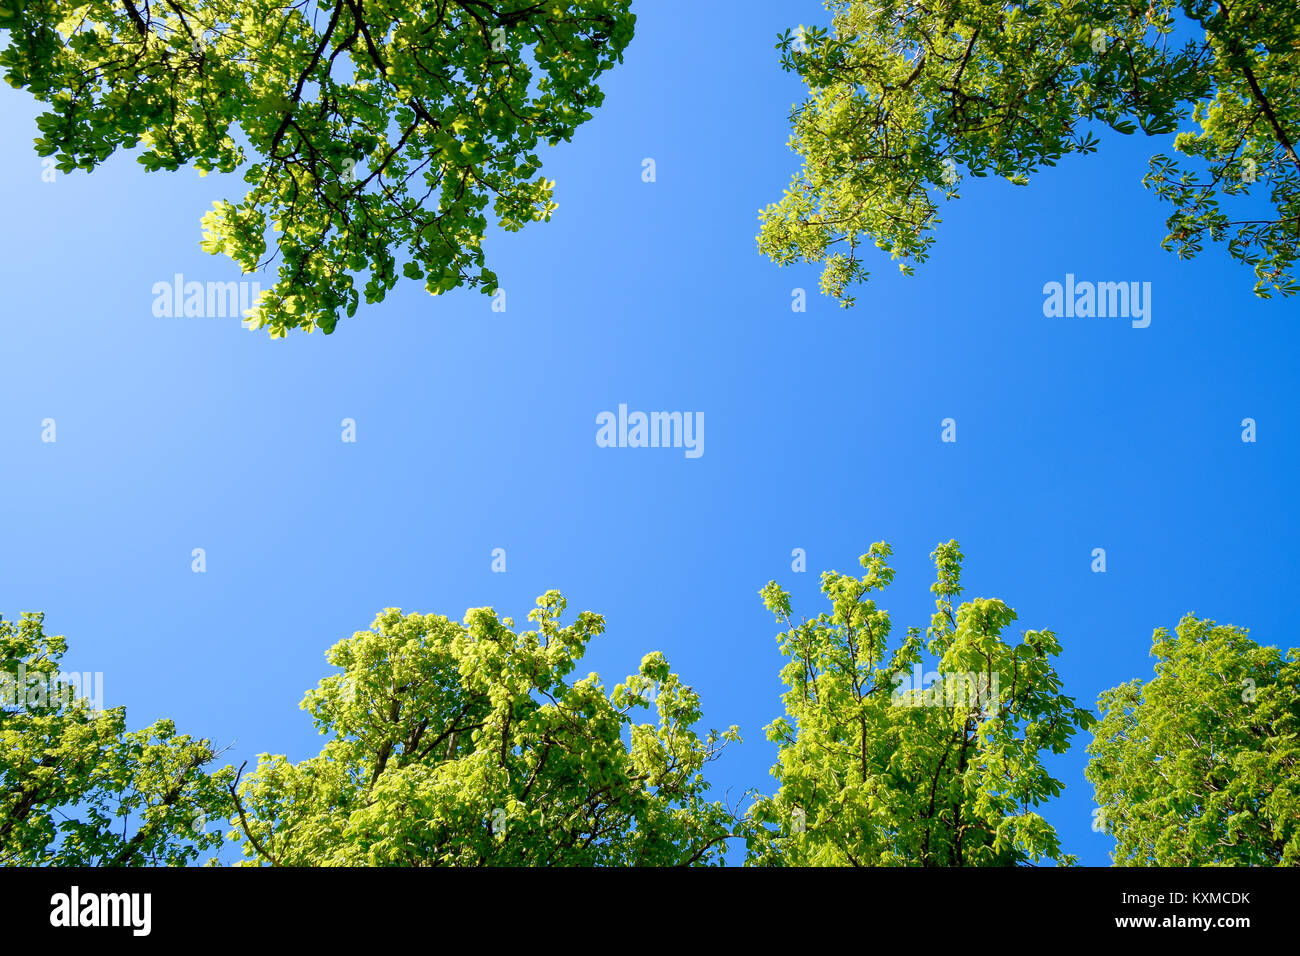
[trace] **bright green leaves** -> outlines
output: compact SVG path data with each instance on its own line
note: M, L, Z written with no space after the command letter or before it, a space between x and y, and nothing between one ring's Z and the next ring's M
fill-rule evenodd
M184 865L194 861L202 850L218 848L231 805L226 788L235 775L229 767L212 774L207 769L217 755L210 742L178 734L170 721L162 720L140 731L126 732L124 708L97 711L58 668L67 642L43 632L43 614L24 614L18 623L0 620L0 681L3 685L0 719L0 866L113 866Z
M898 639L878 597L894 578L889 545L877 543L861 559L864 575L822 574L829 612L795 623L789 595L771 581L761 594L782 625L784 712L765 729L778 750L776 794L756 798L745 821L709 796L705 768L739 731L699 731L701 700L657 651L644 656L636 673L607 693L596 674L572 678L605 620L587 612L564 624L565 600L556 590L539 597L526 632L488 608L470 609L462 621L389 609L327 654L339 672L323 679L301 703L326 739L319 755L297 763L267 753L238 788L232 768L208 772L217 755L209 741L180 735L169 720L128 733L123 710L95 711L58 670L67 642L45 634L41 614L0 622L0 865L185 865L221 844L226 819L250 863L295 865L663 865L720 863L726 839L744 837L752 865L1013 865L1036 861L1073 862L1038 809L1063 788L1044 768L1045 754L1064 754L1077 730L1094 726L1087 772L1119 865L1295 865L1300 863L1300 653L1259 646L1241 629L1187 616L1174 633L1154 632L1155 676L1103 692L1100 723L1064 695L1054 663L1062 648L1053 631L1029 630L1010 640L1017 614L999 599L959 602L962 555L954 540L934 550L936 611L926 632L912 626Z
M1200 251L1204 237L1227 242L1231 256L1255 267L1257 294L1297 291L1291 271L1300 245L1300 163L1294 147L1300 133L1300 10L1293 4L1235 5L1230 16L1221 5L1163 0L1081 0L1068 4L1034 2L1012 5L966 0L901 5L883 0L826 0L832 27L784 34L778 43L784 68L798 74L808 87L807 98L791 110L792 146L803 164L782 199L760 212L759 250L780 265L803 261L823 263L822 291L851 306L851 286L868 278L862 251L869 243L888 253L906 274L928 258L941 202L957 197L962 177L998 176L1019 184L1068 153L1089 153L1097 147L1096 127L1166 136L1180 129L1190 115L1202 131L1179 133L1174 147L1197 161L1195 174L1158 155L1145 182L1175 206L1164 245L1187 257ZM1199 38L1180 44L1171 37L1176 27ZM1233 198L1236 217L1220 208L1220 197Z
M1207 7L1198 20L1205 30L1203 65L1210 91L1196 103L1192 115L1200 130L1179 132L1174 148L1194 160L1190 169L1160 153L1153 157L1145 183L1174 206L1162 245L1186 259L1200 252L1206 239L1227 244L1230 255L1254 268L1256 294L1266 298L1277 292L1288 296L1300 290L1293 268L1300 250L1300 88L1300 10L1294 4L1234 5L1228 13L1222 5Z
M1061 784L1043 769L1042 753L1064 753L1075 731L1090 724L1092 716L1063 694L1052 660L1061 650L1051 631L1026 631L1018 644L1002 637L1017 615L1000 600L978 599L957 606L962 555L955 541L936 547L936 609L924 648L920 631L910 627L901 642L890 641L891 619L873 597L893 581L889 545L878 542L861 558L863 577L824 572L821 586L833 610L797 624L790 619L790 597L772 581L761 591L765 603L787 627L778 637L783 655L790 659L782 672L786 715L767 726L768 739L778 745L777 794L757 799L751 811L748 862L755 865L1008 865L1045 859L1067 864L1054 831L1033 808L1061 792ZM925 648L938 660L931 687L908 686L920 672Z
M239 791L241 838L249 861L287 865L656 865L717 863L735 822L726 806L705 800L704 766L738 736L736 729L700 735L694 728L701 716L699 696L670 671L662 653L647 654L638 673L606 694L596 675L570 680L590 640L605 630L601 616L583 612L570 624L561 624L566 601L551 590L528 615L534 629L523 632L488 608L471 609L462 622L387 609L370 628L332 647L327 658L343 672L324 679L302 702L328 740L320 755L297 764L267 754ZM658 723L637 723L635 713L650 707Z
M1154 678L1145 683L1135 680L1104 692L1098 700L1103 719L1095 726L1087 771L1106 831L1117 839L1113 857L1118 866L1300 865L1300 651L1259 646L1244 629L1187 616L1172 635L1163 627L1154 633L1152 654L1157 660Z
M539 176L538 143L567 141L604 98L595 81L621 59L636 22L627 0L561 0L541 6L526 0L424 4L342 0L286 8L260 0L194 0L156 5L123 0L74 3L26 3L0 60L10 84L28 89L52 108L38 119L40 155L58 155L60 169L92 168L120 147L146 146L139 160L148 169L239 170L250 189L241 203L219 202L204 218L203 249L230 257L249 273L277 263L278 278L246 319L278 337L293 329L332 331L341 315L353 315L362 297L379 303L402 277L422 278L433 295L464 285L491 293L497 285L482 250L488 206L507 231L551 217L553 183Z

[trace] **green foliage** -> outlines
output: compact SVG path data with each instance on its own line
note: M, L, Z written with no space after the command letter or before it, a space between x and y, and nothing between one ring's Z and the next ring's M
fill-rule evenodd
M1257 295L1293 294L1299 287L1292 272L1300 242L1300 162L1294 145L1300 133L1300 7L1293 3L1227 3L1220 0L1091 0L994 3L987 0L826 0L832 27L781 36L782 65L808 84L808 98L792 110L792 145L803 164L783 198L761 212L760 250L782 266L798 260L823 263L822 290L847 306L853 303L850 286L867 278L860 247L870 242L897 259L906 274L928 257L941 201L957 197L962 170L975 177L1000 176L1023 186L1031 174L1068 154L1094 152L1099 128L1168 136L1192 120L1199 128L1178 132L1173 148L1198 162L1192 172L1162 154L1154 156L1145 183L1173 205L1163 245L1188 258L1199 252L1205 238L1227 242L1230 255L1254 268Z
M700 700L657 652L646 655L638 672L607 694L596 674L569 679L604 620L589 612L561 625L566 601L554 590L539 598L525 633L487 608L469 610L462 622L390 609L327 653L341 673L325 678L302 702L326 740L319 755L296 764L266 753L243 784L232 767L209 771L217 755L209 742L178 734L170 720L128 733L123 708L97 712L58 669L67 642L45 634L40 613L0 623L0 865L187 865L221 845L226 818L250 865L720 865L727 839L744 837L749 865L1017 865L1045 860L1071 865L1051 826L1033 809L1062 789L1041 763L1044 752L1064 753L1077 728L1094 727L1087 771L1118 866L1300 865L1300 651L1259 646L1241 629L1185 616L1174 635L1154 632L1155 678L1121 685L1100 695L1100 722L1063 694L1052 660L1061 650L1052 631L1025 631L1017 644L1002 637L1017 615L1001 601L980 598L958 604L962 556L954 540L936 548L936 611L924 636L913 626L899 643L875 598L894 578L888 544L876 543L861 560L865 576L823 573L822 588L833 610L795 625L789 595L772 581L760 593L781 622L785 714L766 728L778 751L776 794L757 797L744 821L721 802L708 800L704 770L739 730L699 732ZM929 650L940 678L927 692L899 685ZM955 674L983 678L982 694L943 693Z
M703 766L739 735L736 728L702 737L693 729L701 715L698 695L671 673L662 653L646 655L639 672L607 694L594 673L574 682L566 680L605 621L591 612L562 627L563 597L551 590L528 616L537 629L521 633L487 607L468 611L461 625L444 617L385 610L367 630L333 646L327 658L344 672L324 679L302 702L328 740L319 755L294 765L282 756L263 755L256 771L238 790L244 854L257 863L284 865L675 865L718 863L734 820L727 807L707 800ZM637 723L634 717L654 695L658 723Z
M1292 648L1284 657L1276 647L1260 647L1244 629L1185 616L1172 636L1164 627L1154 632L1152 654L1157 660L1154 678L1144 684L1137 679L1104 692L1098 700L1103 717L1095 727L1087 771L1106 831L1117 838L1113 858L1118 865L1208 866L1300 864L1300 653Z
M421 280L433 295L464 285L492 292L498 283L481 250L488 208L506 230L551 217L553 184L539 175L538 143L567 141L604 98L595 79L619 61L634 29L628 0L455 0L421 4L403 0L323 0L286 6L269 0L174 0L141 4L134 0L28 0L5 22L11 32L0 61L9 84L29 90L51 108L38 119L37 152L57 156L59 169L91 169L121 148L144 145L138 160L149 170L239 171L251 188L241 202L220 201L204 217L204 250L227 255L250 273L279 258L278 279L246 317L278 337L295 328L332 332L341 313L353 315L363 292L367 302L380 302L402 275ZM273 230L274 254L267 256L268 227Z
M1026 631L1017 645L1003 641L1002 632L1017 616L1001 600L977 599L957 605L962 555L953 540L931 554L939 574L931 590L938 599L924 645L937 660L939 675L980 674L996 693L930 703L913 692L897 694L899 679L922 660L923 640L918 628L909 628L903 641L890 650L890 617L871 596L891 584L890 546L878 542L860 559L867 572L861 579L831 571L822 574L822 589L834 610L798 624L791 622L790 596L772 581L761 592L767 606L787 628L777 638L789 663L782 669L786 715L767 727L768 738L779 746L779 759L772 772L781 785L774 796L759 799L752 809L748 862L753 865L1012 865L1044 858L1068 864L1052 827L1031 808L1062 790L1041 764L1041 752L1064 753L1075 730L1088 724L1092 716L1065 697L1051 660L1061 650L1052 631Z
M204 850L221 846L220 824L232 811L226 788L235 775L229 767L212 774L205 769L217 756L209 742L177 734L172 722L164 719L141 731L126 732L124 708L95 712L84 697L77 697L58 667L67 645L63 637L45 635L42 614L24 614L17 623L0 620L0 680L6 681L0 727L0 866L105 866L186 865Z

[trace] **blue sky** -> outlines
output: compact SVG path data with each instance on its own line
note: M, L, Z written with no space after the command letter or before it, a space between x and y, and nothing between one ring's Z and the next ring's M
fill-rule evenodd
M1150 153L1171 150L1170 138L1104 136L1100 154L1070 158L1021 187L977 179L947 208L932 259L907 279L880 253L852 311L820 296L816 266L779 269L756 252L757 210L779 197L796 167L786 118L799 84L779 69L776 33L824 17L818 3L638 3L638 31L622 66L605 78L606 103L571 142L542 155L560 207L552 222L489 237L486 253L508 296L506 313L467 290L433 298L409 281L336 331L275 341L230 319L154 317L154 282L238 279L234 263L201 252L199 218L214 200L243 196L235 178L146 173L126 155L93 172L42 182L31 98L6 88L0 95L0 193L7 216L0 266L8 298L0 314L1 614L44 609L49 630L70 638L69 669L104 671L106 705L126 705L132 727L168 715L185 731L233 745L234 763L271 751L302 760L321 744L298 701L329 669L323 652L389 606L456 617L485 604L519 619L549 587L608 620L586 661L612 687L657 648L703 696L709 726L740 725L745 741L712 767L719 793L771 788L774 753L761 728L781 712L777 628L756 593L772 577L793 592L799 614L820 613L819 571L852 571L872 541L890 541L898 577L879 603L893 612L895 632L929 623L932 547L955 537L966 553L965 597L999 597L1018 611L1020 628L1056 631L1067 692L1089 707L1103 688L1151 673L1150 633L1189 612L1248 627L1259 642L1294 643L1296 406L1290 383L1300 354L1300 303L1254 298L1251 273L1214 247L1189 263L1159 249L1166 209L1140 183ZM704 412L706 453L597 447L595 416L618 407ZM1042 286L1065 278L1152 283L1152 324L1141 330L1120 319L1045 319ZM1092 832L1083 736L1052 766L1067 790L1043 812L1083 863L1107 864L1110 838ZM808 289L807 313L790 311L793 288ZM940 442L942 419L957 420L957 443ZM806 549L808 573L791 572L793 548ZM492 549L506 548L507 573L491 572ZM1244 417L1257 420L1258 442L1240 441ZM340 441L342 418L356 420L357 442ZM190 571L195 547L206 549L207 572ZM41 442L43 419L56 420L57 442ZM645 157L656 159L657 182L641 181ZM1107 572L1091 572L1096 547L1106 549Z

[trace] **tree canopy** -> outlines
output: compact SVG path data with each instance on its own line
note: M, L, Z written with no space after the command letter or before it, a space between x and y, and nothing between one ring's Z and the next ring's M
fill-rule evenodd
M278 263L278 278L246 318L278 337L293 329L333 331L341 315L354 315L361 297L379 303L404 274L435 295L463 285L493 292L499 284L481 249L489 212L507 231L549 218L557 206L535 150L540 142L566 142L604 99L596 79L619 60L634 31L628 0L441 0L425 4L399 0L308 0L288 5L262 0L29 0L2 5L0 25L10 32L0 62L9 84L29 91L50 108L38 118L37 151L66 171L94 168L118 150L143 146L137 160L147 169L239 173L250 188L241 201L220 200L203 218L203 249L229 256L247 273Z
M1185 616L1174 634L1154 632L1155 678L1123 684L1100 695L1100 722L1065 695L1053 661L1062 648L1052 630L1028 630L1009 640L1016 613L999 599L960 601L962 553L954 540L934 550L936 609L926 630L911 626L899 641L878 598L894 579L889 545L877 542L861 559L864 576L824 572L821 584L832 610L795 623L789 594L772 581L760 593L780 623L784 713L765 729L777 749L775 794L750 793L747 811L710 797L709 764L740 737L738 728L701 731L701 699L658 651L645 655L637 672L608 692L596 674L573 678L591 640L604 632L603 617L586 611L564 624L565 600L556 590L539 597L526 631L489 608L470 609L461 621L389 608L326 654L338 672L323 678L301 703L325 738L319 754L298 762L264 752L251 772L215 764L222 754L210 741L179 734L170 719L127 732L124 708L97 709L76 675L60 672L67 641L45 633L41 613L0 624L0 866L126 866L219 863L228 839L252 866L705 866L740 861L727 846L742 843L750 866L1005 866L1076 862L1039 810L1063 789L1043 760L1066 751L1078 729L1093 728L1086 776L1094 785L1099 827L1114 837L1117 866L1300 865L1300 651L1259 646L1243 629Z
M0 620L0 866L107 866L184 865L222 844L221 825L231 812L226 787L235 775L229 767L212 773L208 768L219 755L209 741L178 734L172 721L161 720L142 730L127 732L124 708L96 710L76 683L59 669L67 645L64 637L45 634L42 614L23 614L18 622Z
M1205 241L1226 242L1229 255L1253 268L1258 296L1298 291L1293 270L1300 242L1300 8L1295 4L1213 0L1036 0L1000 4L982 0L826 0L831 25L786 32L781 39L782 66L808 84L807 98L791 111L792 146L803 164L784 196L761 212L760 250L781 265L802 261L823 263L822 290L847 306L853 304L852 286L869 277L862 249L872 244L889 254L906 274L929 257L941 201L958 197L963 172L973 177L1000 176L1018 184L1068 154L1094 152L1101 129L1169 136L1180 159L1156 153L1143 182L1171 205L1162 246L1188 258L1201 251Z
M559 622L567 602L553 590L542 596L529 616L536 629L518 633L490 608L470 609L461 624L443 617L385 610L371 626L334 646L327 658L343 672L324 679L302 702L328 740L318 756L293 765L283 756L265 755L237 793L238 836L250 862L277 865L706 865L720 862L735 816L723 803L707 800L703 769L729 741L739 740L737 728L701 735L695 728L701 716L699 695L672 673L662 653L647 654L638 672L607 693L596 674L568 681L591 639L604 631L604 619L587 611L565 626ZM643 710L658 715L655 722L637 721Z
M1254 642L1245 629L1187 615L1171 635L1164 627L1154 632L1155 677L1145 683L1137 679L1104 692L1098 702L1103 718L1094 726L1087 777L1093 783L1103 828L1115 837L1114 862L1132 866L1300 865L1300 649L1286 653Z
M784 657L785 714L767 727L768 738L779 746L778 762L772 771L780 785L776 794L755 802L748 862L761 865L896 865L951 866L1011 865L1043 859L1070 864L1074 857L1062 852L1055 831L1034 808L1063 788L1043 767L1042 753L1064 753L1075 730L1088 725L1092 716L1063 694L1052 660L1061 650L1053 631L1025 631L1015 644L1002 638L1016 613L1000 600L979 598L959 604L962 553L952 540L934 550L936 608L924 641L915 626L891 649L891 619L873 597L893 582L889 545L877 542L860 560L867 573L860 578L830 570L822 575L822 589L833 610L795 624L789 594L772 581L761 592L766 605L786 627L778 637ZM937 660L938 689L899 685L921 663L924 649Z

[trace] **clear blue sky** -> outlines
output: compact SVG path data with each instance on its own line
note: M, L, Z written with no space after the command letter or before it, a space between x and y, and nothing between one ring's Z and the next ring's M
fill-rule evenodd
M1071 158L1022 187L979 179L948 207L933 258L909 280L881 254L852 311L819 296L816 267L779 269L756 252L757 210L780 195L797 163L785 144L798 82L778 69L777 32L825 17L818 3L637 3L638 32L593 121L543 159L560 207L552 222L489 237L486 251L507 292L508 312L492 313L488 297L462 290L434 300L413 282L340 324L337 332L274 341L229 319L155 319L152 286L178 272L198 281L238 279L233 263L201 252L199 218L215 199L242 197L240 182L188 172L147 174L126 155L93 172L42 182L31 98L6 88L0 95L4 307L0 311L1 613L46 610L48 629L70 638L69 667L104 671L106 705L126 705L132 727L169 715L182 730L234 744L234 763L267 750L305 759L320 743L298 701L328 669L323 652L389 606L455 617L484 604L519 619L549 587L609 622L586 662L612 687L655 648L703 695L707 725L739 724L746 740L712 768L719 790L771 789L774 753L761 728L781 711L776 627L756 593L772 577L793 591L799 613L820 613L819 571L851 571L874 540L893 544L898 578L882 600L900 631L929 621L932 546L956 537L966 554L966 597L999 597L1018 610L1020 627L1057 631L1067 692L1089 707L1103 688L1151 673L1150 633L1188 612L1249 627L1257 640L1287 647L1295 642L1295 371L1300 352L1300 302L1254 298L1250 272L1213 247L1189 263L1159 249L1166 210L1140 184L1148 156L1170 142L1106 136L1100 155ZM1043 284L1065 277L1152 282L1152 323L1043 317ZM703 411L706 451L597 448L595 416L624 402L632 409ZM1067 791L1044 812L1083 863L1106 864L1110 838L1091 832L1091 788L1083 778L1085 736L1053 766ZM790 311L793 287L809 290L807 314ZM791 573L792 548L807 549L808 573ZM940 443L940 421L957 420L958 442ZM357 420L357 443L340 442L342 418ZM1257 443L1240 441L1242 418L1257 419ZM1091 572L1093 548L1106 548L1107 573ZM56 419L57 443L41 442L42 419ZM191 573L194 547L206 549L207 573ZM507 549L507 573L490 570L495 547ZM644 157L656 159L657 183L641 181Z

